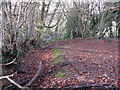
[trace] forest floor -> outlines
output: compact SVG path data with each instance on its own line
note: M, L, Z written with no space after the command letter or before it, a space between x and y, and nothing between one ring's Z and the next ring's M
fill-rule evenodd
M119 77L118 58L120 58L118 55L118 39L113 38L111 39L101 39L103 40L93 38L81 40L77 38L78 39L64 40L60 40L47 45L45 45L49 47L43 50L39 49L35 49L35 48L27 52L23 58L21 60L21 66L24 71L26 71L26 73L20 73L16 74L13 78L16 82L20 82L25 80L27 79L31 79L37 71L38 69L39 62L42 61L42 73L52 70L52 66L58 65L58 63L64 63L69 62L71 63L67 65L58 69L58 70L53 73L48 74L41 78L37 78L39 79L33 83L32 87L43 88L61 88L66 86L67 87L73 87L89 85L103 85L107 84L118 85L118 80L120 79Z

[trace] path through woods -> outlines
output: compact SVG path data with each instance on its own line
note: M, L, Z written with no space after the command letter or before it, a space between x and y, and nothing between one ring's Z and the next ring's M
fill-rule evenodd
M42 73L52 70L53 68L50 67L57 65L56 64L52 64L53 52L54 49L58 49L60 52L59 58L63 61L61 62L72 62L68 65L60 68L60 69L65 71L65 75L62 77L57 77L56 78L55 73L45 75L44 77L40 78L34 83L32 87L43 88L48 88L52 87L56 88L60 88L65 86L68 85L68 87L80 86L89 85L95 85L110 84L117 85L118 83L119 78L118 71L118 39L108 39L100 40L93 38L92 39L78 40L80 39L65 40L57 41L46 46L50 46L48 48L43 50L37 49L32 49L31 51L27 52L25 56L22 59L21 66L24 71L26 71L26 73L18 74L12 79L16 81L16 82L20 82L25 80L27 79L31 79L34 75L36 72L38 68L39 61L42 61L43 63Z

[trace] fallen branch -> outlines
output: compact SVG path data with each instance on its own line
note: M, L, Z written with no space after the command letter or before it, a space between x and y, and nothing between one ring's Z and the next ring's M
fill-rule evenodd
M15 85L13 84L12 84L10 85L9 85L3 88L3 90L15 90L19 88ZM29 82L31 80L29 79L26 80L21 82L18 82L19 85L23 86Z
M16 74L18 72L16 72L10 75L5 76L1 76L0 79L5 79L6 78L13 77L15 73Z
M3 75L0 79L7 78L10 82L14 84L15 85L11 85L4 89L8 90L6 89L14 87L13 88L15 88L15 86L16 86L21 89L28 89L34 82L39 76L40 73L42 68L42 62L39 63L39 68L37 72L31 80L27 80L28 83L24 86L20 86L24 83L26 82L20 83L22 84L18 83L17 83L10 78L10 77L14 75L15 73L11 75L4 76Z
M39 68L37 72L28 84L27 84L24 86L30 87L37 78L38 78L42 68L42 62L39 63Z
M16 58L14 58L11 62L3 64L0 64L1 65L5 65L5 66L15 63Z
M56 65L52 67L52 70L51 70L39 75L39 78L43 77L48 74L50 74L58 70L62 67L67 66L67 65L73 63L71 62L65 62L59 65Z
M56 71L57 70L61 67L67 66L68 64L70 64L71 62L66 62L59 65L58 65L59 68L57 68L56 66L51 67L53 68L53 70L48 71L42 74L39 75L38 72L40 72L40 66L42 67L42 65L40 65L42 63L40 62L40 64L39 64L39 69L35 75L32 80L31 80L30 79L24 80L24 81L18 83L20 85L27 87L31 86L32 84L31 84L31 81L32 83L38 78L44 77L46 75L50 74ZM15 85L10 85L5 88L5 90L7 90L11 88L13 89L14 88L15 90L16 86ZM34 81L33 80L34 80ZM27 84L26 84L27 83ZM26 85L25 84L26 84Z
M11 79L10 77L12 77L18 72L16 72L10 75L5 76L1 76L0 79L5 79L6 78L7 79L12 83L21 89L26 89L28 87L24 87L20 85Z
M29 87L24 87L20 85L14 81L9 77L7 77L8 80L15 85L21 89L27 89Z
M58 70L56 66L51 67L53 68L53 70L48 71L42 74L39 75L38 74L35 74L39 76L37 78L40 78L43 77L46 75L53 73L54 71ZM24 86L25 85L25 86L29 86L30 84L29 84L30 83L30 79L28 79L18 83L19 85L23 85ZM66 66L72 62L66 62L59 65L58 66L60 68L60 67L63 67ZM13 89L13 88L16 88L16 86L15 85L10 85L6 87L6 89L5 90L8 90L9 88L12 88ZM34 80L32 79L31 81L33 82L32 80ZM40 70L40 68L39 69L38 71ZM39 65L39 67L41 66ZM33 78L35 78L35 76ZM28 83L27 82L28 82ZM27 84L26 83L27 83ZM25 84L26 84L26 85Z

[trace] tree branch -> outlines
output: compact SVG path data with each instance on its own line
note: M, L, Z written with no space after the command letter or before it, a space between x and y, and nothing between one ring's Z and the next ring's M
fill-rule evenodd
M24 85L28 87L32 85L33 83L38 77L41 71L42 67L42 62L39 63L39 68L37 72L28 84Z
M14 81L9 77L7 77L8 80L15 85L21 89L27 89L29 87L24 87L20 85Z
M8 78L9 77L13 77L15 73L16 74L18 72L16 72L10 75L5 76L1 76L0 79Z
M1 76L0 79L2 79L6 78L7 79L16 86L21 89L28 89L34 82L39 76L40 73L42 68L42 62L39 63L39 68L35 75L34 76L31 80L32 81L30 81L24 86L22 86L18 83L17 83L10 78L11 77L13 77L15 73L18 73L16 72L10 75L5 76Z
M41 63L42 64L42 62L40 62L40 64L39 64L39 68L36 74L35 75L32 80L30 81L30 79L24 80L24 81L18 83L19 85L24 85L24 87L30 87L32 84L38 78L44 77L44 76L52 73L61 68L60 67L63 67L71 63L71 62L66 62L59 65L58 65L58 68L57 65L52 67L52 70L49 71L46 71L46 72L39 75L40 72L42 67ZM10 85L6 87L6 89L5 90L8 90L9 88L12 88L13 89L13 88L16 88L16 85ZM28 83L27 82L28 82ZM27 84L26 83L27 83ZM25 85L26 84L26 85Z
M6 78L7 79L12 83L21 89L27 89L29 87L24 87L20 85L11 79L10 77L12 77L18 72L16 72L10 75L5 76L1 76L0 79L5 79Z
M16 58L14 58L13 61L9 62L10 63L0 64L0 66L5 65L5 66L15 63Z

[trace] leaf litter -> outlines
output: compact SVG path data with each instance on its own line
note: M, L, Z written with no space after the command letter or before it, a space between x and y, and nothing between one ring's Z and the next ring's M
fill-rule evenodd
M54 64L51 64L53 56L53 50L57 48L60 52L60 58L65 62L72 62L72 63L64 67L59 68L62 70L65 70L65 75L62 76L64 77L55 76L55 73L52 73L47 75L43 77L38 79L32 86L32 87L43 88L61 88L66 86L71 87L75 86L94 85L101 85L105 84L118 85L119 81L118 81L120 76L119 74L118 61L119 63L118 58L120 58L118 55L118 39L101 40L95 39L90 39L80 40L78 37L77 39L65 40L60 40L50 44L48 48L43 50L39 49L34 49L34 48L30 51L26 53L26 54L21 60L20 65L21 65L23 70L27 72L23 74L17 74L13 79L17 82L19 82L24 81L24 80L29 78L30 79L33 77L37 70L39 61L41 61L43 62L42 73L47 72L45 71L50 71L52 66L54 66Z

